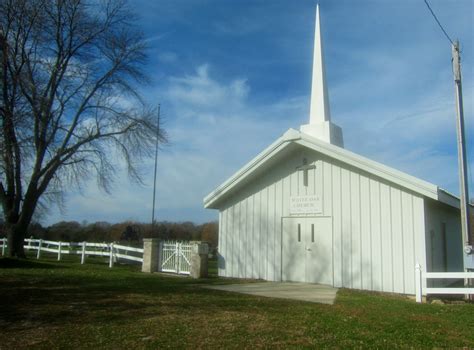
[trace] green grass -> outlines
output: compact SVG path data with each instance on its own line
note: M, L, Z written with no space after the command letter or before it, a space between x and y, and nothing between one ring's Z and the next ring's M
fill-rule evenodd
M104 260L90 258L85 265L80 265L77 257L67 257L62 263L46 257L39 260L18 261L0 258L0 349L49 348L109 348L113 349L158 348L167 347L171 348L338 347L373 347L382 348L405 347L474 347L474 304L440 305L417 304L400 296L345 290L339 290L335 306L251 296L204 289L199 285L233 282L214 277L204 280L140 273L139 267L118 265L110 270Z

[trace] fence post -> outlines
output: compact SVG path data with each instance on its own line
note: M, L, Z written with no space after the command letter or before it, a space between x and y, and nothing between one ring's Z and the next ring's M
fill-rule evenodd
M159 261L161 254L159 251L161 242L155 238L144 238L143 241L143 253L142 272L150 273L158 271Z
M86 241L82 242L82 246L81 259L81 264L84 264L85 260L86 243L87 242L84 242Z
M120 249L116 248L113 248L116 250L113 255L113 259L115 264L118 260L117 255L116 257L116 253L120 254Z
M179 272L179 266L180 248L180 244L181 243L177 242L175 244L175 270L178 274Z
M190 260L190 276L193 278L203 278L208 276L208 255L209 251L208 244L205 242L198 241L192 243L191 249Z
M415 276L416 302L421 303L422 301L422 273L420 264L417 262L415 266Z
M161 271L162 270L163 252L163 241L159 241L158 246L157 259L158 263L157 264L157 271ZM143 253L143 257L144 259L144 254ZM146 260L142 260L144 261ZM145 246L145 243L144 244Z
M109 245L110 249L109 266L109 268L112 268L113 267L114 259L114 253L113 255L114 248L114 244L112 243Z
M37 255L37 259L39 259L41 254L42 239L39 239L38 246Z
M62 243L60 240L58 243L58 256L57 260L60 261L61 259L61 253Z
M2 256L6 255L5 254L5 250L7 242L7 239L5 238L3 238L2 241L3 242L2 247Z

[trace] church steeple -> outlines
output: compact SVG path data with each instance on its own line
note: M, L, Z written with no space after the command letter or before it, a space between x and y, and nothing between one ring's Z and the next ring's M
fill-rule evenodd
M313 65L311 100L310 113L310 123L317 122L330 121L330 112L328 94L326 82L324 59L323 50L323 46L320 27L319 4L316 7L315 35L314 42Z
M343 147L343 140L341 128L331 122L328 92L326 81L324 60L323 47L320 27L319 4L316 8L315 35L314 42L313 65L312 85L309 124L302 125L300 129L302 132L324 141L338 146Z

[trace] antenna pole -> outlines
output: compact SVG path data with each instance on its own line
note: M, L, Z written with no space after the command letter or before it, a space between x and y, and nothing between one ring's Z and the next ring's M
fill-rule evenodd
M452 45L452 59L456 99L456 108L457 116L456 123L458 147L458 159L459 175L460 197L461 223L462 232L465 244L469 245L473 244L469 222L469 197L467 177L466 149L465 142L464 122L462 92L461 69L460 58L459 42L457 39Z
M153 189L153 194L152 215L152 232L155 224L155 209L156 189L157 167L158 152L159 146L160 121L160 104L158 104L157 123L156 141L155 150L154 174Z

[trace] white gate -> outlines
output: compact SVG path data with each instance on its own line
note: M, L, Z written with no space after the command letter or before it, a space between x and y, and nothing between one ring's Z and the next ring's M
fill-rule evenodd
M160 263L161 271L166 272L171 272L181 274L190 274L190 261L192 249L192 243L173 241L163 241L160 245L161 250L160 255Z

